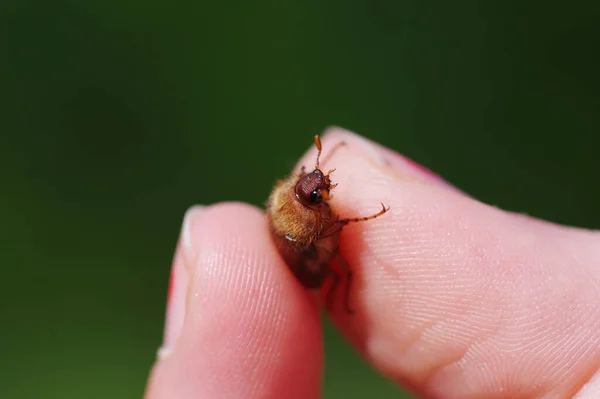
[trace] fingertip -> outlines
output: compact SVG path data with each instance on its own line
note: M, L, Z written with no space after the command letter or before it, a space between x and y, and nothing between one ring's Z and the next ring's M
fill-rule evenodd
M341 232L340 251L353 273L350 302L356 313L350 316L337 304L330 315L342 332L374 366L397 382L415 387L419 392L435 396L470 397L502 392L506 395L533 395L550 392L559 396L577 389L586 375L597 369L600 340L596 327L599 272L589 264L597 264L598 237L549 224L530 221L476 201L402 159L394 158L390 151L342 129L336 127L327 129L322 141L324 155L340 140L349 144L335 153L326 168L335 167L335 194L330 206L343 218L372 214L380 203L390 206L390 211L378 219L348 225ZM302 160L308 165L315 154L311 149ZM568 376L560 372L560 368L572 371Z
M270 239L263 213L255 207L238 203L223 203L206 207L189 220L190 244L196 256L188 261L189 285L187 289L185 321L177 344L167 358L158 362L153 373L148 396L154 399L166 398L225 397L268 398L307 398L319 396L322 362L322 349L320 323L317 312L280 258Z

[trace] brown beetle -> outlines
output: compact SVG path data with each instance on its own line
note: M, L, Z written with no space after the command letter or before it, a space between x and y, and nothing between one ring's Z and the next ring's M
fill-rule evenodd
M304 165L299 174L277 182L267 202L267 216L272 237L287 264L303 286L309 289L321 288L326 278L331 278L332 284L327 294L326 307L331 310L335 292L341 280L341 276L330 267L330 261L335 257L344 270L347 281L344 302L347 313L353 313L349 305L349 295L353 274L339 252L339 234L342 228L349 223L365 221L379 217L390 209L381 204L382 210L370 216L341 219L331 208L328 202L332 196L330 192L338 185L331 183L330 175L335 171L330 169L326 175L318 166L322 148L319 136L313 137L318 151L315 169L307 174ZM341 142L332 148L329 157L338 149L346 144Z

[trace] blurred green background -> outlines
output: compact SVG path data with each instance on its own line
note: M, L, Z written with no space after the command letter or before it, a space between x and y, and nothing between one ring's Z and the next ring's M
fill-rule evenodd
M349 128L414 158L475 197L498 206L573 225L600 228L598 162L600 115L600 7L598 2L434 1L307 1L169 2L130 0L59 1L3 0L0 6L0 228L1 398L140 398L161 337L169 267L183 212L192 204L236 199L262 205L275 179L285 175L311 143L312 135L333 124ZM373 373L328 326L325 398L398 398L398 389Z

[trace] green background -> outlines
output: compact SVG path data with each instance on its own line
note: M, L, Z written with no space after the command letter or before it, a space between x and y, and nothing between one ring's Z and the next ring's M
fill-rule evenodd
M598 2L436 1L306 1L166 2L133 0L57 1L3 0L0 6L0 286L1 398L140 398L160 341L169 268L183 213L191 204L233 200L262 204L276 178L285 175L311 143L312 135L333 124L349 128L414 158L475 197L498 206L573 225L600 228L598 162L600 115L600 7ZM369 370L328 326L325 398L398 398L398 390Z

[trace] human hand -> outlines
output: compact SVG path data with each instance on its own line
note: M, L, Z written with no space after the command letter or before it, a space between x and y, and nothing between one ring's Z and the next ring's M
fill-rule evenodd
M392 207L389 213L377 220L346 226L341 235L340 251L354 272L350 301L355 313L349 316L340 304L340 291L330 317L336 326L373 367L392 380L424 397L449 398L600 398L600 233L557 225L493 208L466 196L400 155L341 129L332 129L323 137L324 149L344 139L349 145L330 159L338 185L332 204L343 217L377 212L380 201ZM188 211L173 263L164 342L151 375L146 394L147 399L226 398L320 398L323 350L318 308L281 259L271 241L263 212L246 204L226 203ZM316 153L313 147L299 164L313 165Z

